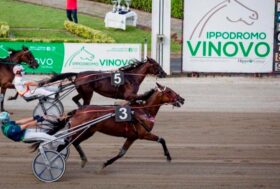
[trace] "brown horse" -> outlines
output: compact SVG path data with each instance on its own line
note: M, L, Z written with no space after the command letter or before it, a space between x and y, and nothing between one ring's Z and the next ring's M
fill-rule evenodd
M146 100L146 104L141 104L135 103L130 105L133 112L133 121L129 122L115 122L114 116L104 121L102 121L93 125L87 130L83 133L79 132L74 135L68 139L69 142L73 142L73 144L80 155L82 162L82 167L87 163L87 159L81 147L80 148L80 143L84 141L93 135L97 131L108 135L127 138L118 155L109 160L104 163L103 168L111 164L115 161L123 156L134 142L135 140L140 139L148 140L157 142L161 143L166 157L168 161L171 161L171 157L168 150L164 139L157 136L152 133L151 132L153 128L155 119L161 105L166 104L172 104L175 106L179 107L184 103L184 99L168 87L163 87L157 83L157 88L151 90L143 95ZM73 128L88 121L99 118L104 115L110 113L114 113L114 106L101 106L89 105L81 108L72 112L72 116L69 122L69 127Z
M145 62L136 61L136 62L127 66L118 69L124 73L124 84L119 86L115 86L111 84L112 72L105 72L89 71L77 73L68 73L60 74L55 76L49 80L42 83L42 85L48 83L53 82L74 76L77 78L74 81L78 94L72 98L75 103L80 107L81 105L79 101L82 97L83 101L83 105L89 105L94 91L106 97L118 99L123 99L131 101L134 100L141 100L142 96L138 96L137 94L140 85L144 79L148 74L153 75L161 77L165 77L167 75L156 61L148 57Z
M4 111L4 99L6 91L9 88L13 90L14 86L12 83L14 78L13 68L16 64L20 64L24 62L30 66L28 67L35 68L33 69L38 68L39 64L38 63L32 54L27 47L23 46L22 49L17 51L12 49L9 49L10 55L4 59L0 59L0 78L1 94L3 98L1 102L1 111ZM10 97L9 99L16 99L18 94L17 92L14 97Z

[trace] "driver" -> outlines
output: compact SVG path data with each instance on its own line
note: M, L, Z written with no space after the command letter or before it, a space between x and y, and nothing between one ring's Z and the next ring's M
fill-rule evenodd
M11 120L8 112L1 112L0 115L0 122L2 133L7 137L12 140L17 142L21 141L25 142L32 141L47 141L56 140L56 137L48 134L44 132L41 132L36 129L34 127L36 126L38 122L41 122L45 120L43 117L37 115L37 116L33 117L25 118L15 121ZM64 143L64 139L63 141L59 141ZM30 129L33 127L34 129Z
M34 81L29 81L23 78L24 73L24 69L23 66L19 65L15 65L13 69L13 73L15 74L14 83L16 89L19 95L26 97L30 97L35 95L42 96L47 96L53 98L55 98L55 94L59 91L58 87L38 87L39 85L39 83ZM30 86L34 86L38 88L36 88L32 90L31 91Z

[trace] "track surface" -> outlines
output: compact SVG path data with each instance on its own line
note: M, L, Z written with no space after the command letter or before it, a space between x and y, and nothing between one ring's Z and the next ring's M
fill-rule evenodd
M0 189L8 189L67 188L84 189L88 188L103 189L159 189L182 189L189 188L193 189L208 188L213 189L226 188L235 189L270 188L280 189L280 125L279 121L280 103L280 86L278 78L265 78L261 79L249 78L170 78L157 81L172 88L186 99L186 103L182 108L173 110L170 106L162 108L158 115L153 133L165 138L173 159L171 163L166 162L162 149L160 144L146 141L137 141L129 150L125 157L105 169L100 171L101 164L108 159L117 154L125 139L107 136L98 133L82 144L89 161L85 168L80 168L80 161L77 153L73 147L66 167L66 172L60 181L50 184L46 184L39 181L33 176L31 165L35 153L29 153L28 144L16 143L5 138L0 133ZM34 101L26 104L21 98L16 101L5 102L7 109L14 112L13 118L30 116L35 105ZM145 91L155 86L155 79L148 78L143 84L141 90ZM72 95L63 101L67 110L75 108L71 100ZM112 102L95 94L94 103ZM10 90L8 96L15 92Z
M72 148L71 154L66 166L67 170L60 181L52 184L45 184L36 180L32 173L31 163L35 153L29 153L28 145L11 142L1 135L0 140L1 151L0 155L1 159L0 164L1 169L0 176L0 188L4 189L13 188L96 188L104 189L117 188L206 188L280 188L280 139L279 114L275 113L212 113L206 112L200 113L180 112L175 113L161 112L158 117L156 125L153 132L165 138L173 159L171 163L166 162L160 144L138 140L131 148L123 159L100 171L100 165L106 160L116 154L123 143L124 139L97 134L82 145L88 157L89 161L85 168L80 168L80 163L77 152Z

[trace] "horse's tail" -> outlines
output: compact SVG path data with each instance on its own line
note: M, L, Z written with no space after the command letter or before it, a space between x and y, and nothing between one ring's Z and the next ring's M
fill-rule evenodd
M67 113L68 117L70 118L76 113L77 109L75 109Z
M31 150L31 152L34 152L39 148L41 141L37 141L39 142L36 142L29 147Z
M44 81L41 81L40 84L42 85L55 82L61 80L68 79L69 81L73 81L73 77L77 77L78 73L70 72L69 73L55 74L49 79Z
M54 81L51 82L55 82L56 81L65 79L72 80L72 77L77 77L78 73L71 72L65 73L64 73L56 75L55 75L50 79Z
M53 135L59 131L60 130L64 128L68 123L70 119L73 115L75 113L71 113L76 111L77 110L74 110L70 112L66 115L68 116L62 119L57 119L56 121L52 121L48 120L52 125L51 129L49 130L48 130L47 134L52 135Z

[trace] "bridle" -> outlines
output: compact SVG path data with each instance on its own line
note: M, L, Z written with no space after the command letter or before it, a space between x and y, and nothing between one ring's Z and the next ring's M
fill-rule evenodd
M30 58L29 56L28 61L28 63L24 62L24 64L29 65L31 67L32 65L32 68L35 61L36 61L34 57ZM26 50L28 51L24 51L23 54L23 55L28 54L30 56L32 56L31 52L29 51L31 50Z
M167 96L170 100L171 98L172 103L175 103L179 100L176 99L177 95L174 97L170 94L168 92L164 94ZM162 89L161 90L158 86L157 91L161 93L162 94L159 96L163 96L163 93L166 91L167 87L166 86Z
M27 65L31 67L33 67L34 61L35 63L35 59L34 57L32 58L27 58L27 61L25 62L21 61L15 62L9 61L11 62L5 62L8 64L13 64L11 65L16 64L18 64ZM14 56L18 57L17 56L22 56L26 54L29 54L31 56L30 52L31 54L30 50L24 50L24 52L20 51L15 53L17 54ZM9 58L10 61L13 57L12 58L10 53ZM18 53L22 53L19 55L18 54Z

